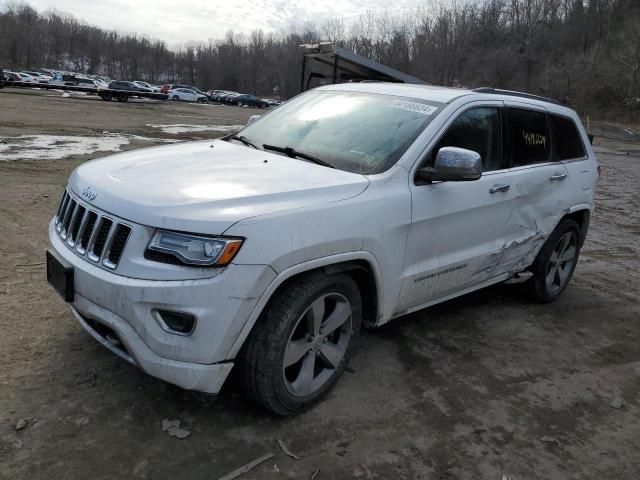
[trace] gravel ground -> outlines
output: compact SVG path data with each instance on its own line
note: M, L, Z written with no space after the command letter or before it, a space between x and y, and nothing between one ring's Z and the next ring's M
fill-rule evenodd
M285 419L272 416L245 400L233 376L217 399L187 392L147 376L100 347L77 323L59 297L46 284L43 264L47 226L71 170L83 161L106 153L80 154L65 159L0 161L0 438L0 479L59 479L164 478L215 479L269 452L275 455L241 478L514 479L637 479L640 468L640 194L640 137L611 124L597 124L598 153L605 172L597 191L597 212L572 283L559 301L548 305L531 304L516 286L499 285L399 319L382 328L364 332L350 368L326 400L305 415ZM242 125L253 111L232 107L140 102L127 104L107 103L88 97L64 97L59 94L4 89L0 93L0 144L13 144L11 152L19 152L15 137L23 135L101 136L105 133L141 136L147 140L132 139L122 148L221 135L214 131L167 133L149 125ZM162 419L178 419L191 436L180 441L162 430ZM283 454L279 439L300 459Z

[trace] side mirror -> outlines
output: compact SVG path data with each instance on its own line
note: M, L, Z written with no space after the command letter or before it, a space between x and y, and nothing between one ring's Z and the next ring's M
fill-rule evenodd
M261 115L257 114L258 115L254 115L250 116L248 120L246 125L249 125L254 122L260 118L261 118Z
M428 167L422 168L417 171L417 179L424 183L430 183L434 181L474 181L479 179L482 174L482 160L480 155L474 151L456 147L443 147L437 153L433 167Z

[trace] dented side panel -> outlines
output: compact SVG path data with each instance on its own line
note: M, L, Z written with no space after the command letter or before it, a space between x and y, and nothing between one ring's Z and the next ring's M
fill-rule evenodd
M504 244L501 255L499 272L511 272L516 273L525 269L532 263L539 249L567 209L569 193L567 179L567 171L564 165L560 163L551 163L525 166L513 169L511 178L514 197L510 214L506 222ZM562 178L562 180L552 180L552 178Z
M412 223L408 236L400 297L396 311L403 311L484 281L495 276L500 265L504 243L505 224L511 216L512 203L514 196L512 190L490 193L493 186L510 184L511 173L507 170L484 173L481 179L471 182L442 182L421 186L412 186Z

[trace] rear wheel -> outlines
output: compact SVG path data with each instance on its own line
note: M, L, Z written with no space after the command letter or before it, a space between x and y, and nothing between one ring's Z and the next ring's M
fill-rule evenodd
M181 98L177 95L174 95L172 98L173 101L179 101L180 99Z
M241 101L237 101L236 105L239 107L243 106L243 102Z
M556 300L566 288L571 278L577 264L580 249L579 226L574 220L564 218L549 237L536 258L531 268L533 276L528 283L531 295L535 300L546 303Z
M345 369L352 347L354 336L358 333L361 321L361 297L357 286L351 277L345 274L329 276L322 273L314 273L296 281L277 294L261 316L244 346L241 356L241 375L244 388L256 401L278 415L292 415L303 411L321 399L333 386Z
M118 93L117 100L120 102L127 102L129 97L128 98L128 94L124 93L120 93L119 95Z

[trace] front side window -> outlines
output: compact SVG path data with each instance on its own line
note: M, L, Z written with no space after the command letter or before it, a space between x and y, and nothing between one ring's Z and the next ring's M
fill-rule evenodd
M513 167L522 166L531 164L549 162L551 159L551 144L549 130L545 113L537 111L521 109L508 109L508 115L510 127L510 133L511 159Z
M432 164L438 151L444 147L457 147L475 151L482 157L483 171L497 170L501 168L502 149L500 113L499 109L494 107L481 107L467 110L454 120L433 150L428 163Z
M316 157L339 169L362 174L377 174L385 171L395 164L442 108L443 104L422 100L370 93L325 90L308 92L285 103L264 117L244 128L239 134L257 146L270 145L284 148L290 147L299 152Z
M559 160L567 160L583 158L586 154L581 137L574 121L570 118L557 115L550 115L550 121L554 139L556 158Z

